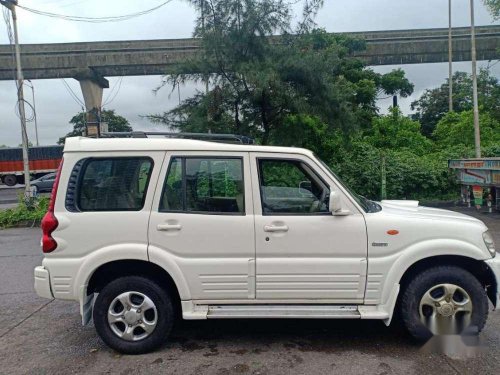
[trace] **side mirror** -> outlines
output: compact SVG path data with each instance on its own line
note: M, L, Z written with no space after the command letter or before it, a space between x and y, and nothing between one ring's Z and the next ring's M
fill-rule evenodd
M329 209L333 216L345 216L350 214L350 210L343 210L342 207L341 201L341 197L339 193L335 191L330 192L329 203Z

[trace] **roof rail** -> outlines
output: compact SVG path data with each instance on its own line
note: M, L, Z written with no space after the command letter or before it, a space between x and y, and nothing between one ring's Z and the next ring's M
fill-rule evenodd
M216 142L229 143L254 144L255 142L253 138L241 135L229 134L196 133L186 133L164 132L155 132L133 131L131 132L111 132L101 133L102 137L109 138L148 138L151 136L161 136L169 138L177 138L186 139L203 140Z

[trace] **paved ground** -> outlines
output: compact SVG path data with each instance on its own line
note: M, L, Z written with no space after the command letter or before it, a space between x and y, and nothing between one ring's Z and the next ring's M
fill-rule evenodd
M23 194L24 185L17 185L13 187L9 187L5 185L0 184L0 204L5 203L16 203L20 194Z
M38 229L13 229L0 232L0 374L66 374L77 373L148 374L152 373L177 374L362 374L498 374L500 363L500 313L491 315L482 337L486 346L485 353L470 359L452 359L443 355L425 354L397 327L386 328L381 322L363 321L245 320L180 322L175 329L171 341L155 353L138 356L122 356L106 347L97 336L92 326L81 327L77 303L41 299L34 294L32 268L41 263ZM487 222L500 244L500 215L481 215L481 219Z

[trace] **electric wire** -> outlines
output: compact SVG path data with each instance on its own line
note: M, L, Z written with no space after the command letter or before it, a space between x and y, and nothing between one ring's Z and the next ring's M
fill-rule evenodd
M10 11L6 8L4 6L3 11L3 15L6 25L7 33L9 41L11 47L12 65L12 76L15 80L16 74L15 65L15 58L14 39L13 30L11 22L11 18Z
M9 42L12 48L12 55L13 67L12 72L14 78L15 76L15 52L13 47L14 45L14 36L13 29L11 21L11 16L10 12L7 8L3 8L3 15L6 25ZM36 116L35 108L28 100L24 99L21 101L30 108L31 114L28 116L25 115L25 122L33 122ZM17 117L21 119L20 108L21 100L17 99L14 108L14 112ZM19 92L22 86L21 85L25 85L25 81L23 79L22 81L20 86L19 83L16 79L15 81L17 92L17 96L19 99Z
M69 21L80 22L98 23L113 22L119 22L127 20L151 13L160 8L174 0L167 0L156 6L149 9L125 15L116 16L94 17L87 17L61 14L43 11L42 10L30 8L25 6L17 5L20 8L26 11L39 15L48 17L57 18Z
M24 99L21 101L31 109L31 113L28 117L25 110L25 121L28 122L33 122L35 119L36 115L35 108L28 100ZM18 100L14 106L14 110L17 117L21 119L21 116L19 107L20 101ZM23 85L26 85L26 83L23 79Z
M62 82L68 92L74 101L78 104L84 107L85 106L83 102L79 99L75 92L73 91L69 85L65 80L66 79L61 79Z
M113 88L104 101L103 106L109 104L114 101L114 100L117 96L121 88L122 82L124 77L122 76L121 76L118 82Z

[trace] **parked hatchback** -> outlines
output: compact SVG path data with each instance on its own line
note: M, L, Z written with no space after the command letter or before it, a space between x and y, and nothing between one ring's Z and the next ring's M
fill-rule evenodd
M408 330L415 338L426 339L435 334L459 333L470 326L479 331L484 327L488 313L488 298L495 307L499 302L500 263L489 231L481 221L455 212L422 207L415 201L371 201L354 193L312 152L302 149L163 138L91 139L78 137L67 139L61 164L55 182L49 209L42 222L44 259L42 265L35 268L35 290L42 297L79 301L83 325L93 319L97 332L106 344L120 352L141 353L154 350L169 337L176 313L187 319L271 318L374 319L389 325L397 307Z

